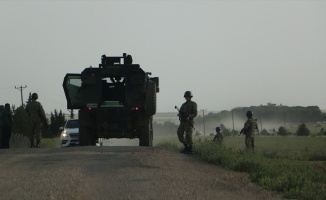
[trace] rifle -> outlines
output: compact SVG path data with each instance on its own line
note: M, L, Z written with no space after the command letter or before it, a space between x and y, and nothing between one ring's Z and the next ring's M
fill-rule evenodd
M180 110L176 105L175 108L178 112L180 114L178 114L180 122L181 121L189 121L189 117L186 117L184 113L180 112ZM191 123L193 129L196 130L193 123Z
M180 121L184 121L186 118L184 114L180 112L180 110L176 105L175 108L178 112L179 119Z
M245 131L242 129L238 135L239 137L241 134L245 135Z

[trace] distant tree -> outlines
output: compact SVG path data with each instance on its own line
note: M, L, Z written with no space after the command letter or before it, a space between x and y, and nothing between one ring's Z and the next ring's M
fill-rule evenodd
M154 121L153 124L153 128L155 132L155 133L162 134L167 135L165 134L169 134L173 135L177 133L176 132L178 127L178 125L177 125L173 122L169 121L165 121L163 124L159 123L158 123Z
M74 119L75 116L74 111L72 108L70 111L70 118L73 119Z
M264 129L259 133L262 135L270 135L270 133L265 129Z
M54 112L55 113L51 112L50 123L49 129L50 129L52 136L58 136L56 135L60 134L59 128L64 126L66 120L65 119L64 115L60 109L59 114L55 108Z
M232 134L232 132L230 130L226 129L225 128L222 132L223 135L226 136L231 136Z
M289 134L285 128L286 127L280 126L278 130L278 133L276 134L283 136L287 136Z
M220 124L220 127L221 131L224 131L226 128L224 124Z
M296 133L297 133L298 136L306 136L310 135L310 131L304 123L302 123L298 128Z
M31 124L30 124L28 116L23 106L21 106L16 109L12 110L13 112L14 125L13 128L13 133L20 134L26 136L28 136L31 129Z
M239 133L240 132L236 130L232 130L231 133L232 136L237 136Z
M322 136L323 135L325 131L324 128L321 128L320 133L319 131L318 136Z

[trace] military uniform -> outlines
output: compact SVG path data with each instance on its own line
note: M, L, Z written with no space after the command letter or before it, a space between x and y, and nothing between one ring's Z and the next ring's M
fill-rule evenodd
M31 129L29 136L30 141L31 143L31 147L34 147L34 139L36 139L36 147L40 147L40 141L42 137L42 123L45 123L47 126L46 122L46 118L44 110L40 102L36 101L37 98L33 97L33 96L35 93L32 95L32 100L26 104L26 111L30 119Z
M184 96L187 100L186 102L182 104L181 108L180 108L178 116L179 116L180 124L178 128L177 133L179 141L183 144L185 148L182 151L182 153L192 152L192 144L193 146L192 135L193 131L194 119L197 115L197 106L196 102L192 101L191 100L192 95L190 91L187 91ZM186 137L183 136L185 135Z
M216 134L213 140L215 142L219 144L222 144L223 140L223 136L221 132L220 133L220 129L218 126L216 129Z
M2 105L0 105L0 146L1 144L1 139L2 135L1 137L2 133L1 135L2 130L2 126L3 122L1 115L3 110L4 110L4 106Z
M254 150L255 148L255 136L257 129L258 131L257 119L253 119L253 115L251 111L248 111L246 115L247 115L248 118L244 125L244 127L241 131L240 133L244 133L245 135L245 141L246 149L249 150Z
M10 104L6 104L4 109L1 114L1 119L2 123L1 130L1 143L0 145L1 149L8 149L9 147L10 139L12 134L13 118L10 108Z

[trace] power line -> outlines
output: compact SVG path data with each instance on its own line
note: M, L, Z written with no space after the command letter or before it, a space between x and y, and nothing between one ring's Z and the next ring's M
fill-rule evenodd
M23 89L27 88L26 84L23 88L23 86L17 87L15 85L15 89L18 89L21 93L21 102L23 108L23 94L22 93Z

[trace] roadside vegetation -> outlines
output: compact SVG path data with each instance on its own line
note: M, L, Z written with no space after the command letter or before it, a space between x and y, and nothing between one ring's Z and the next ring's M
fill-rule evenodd
M244 137L226 137L223 146L212 142L212 137L195 137L195 142L194 155L200 159L227 169L247 173L252 181L264 188L282 194L283 198L308 200L315 199L326 199L326 137L271 137L261 136L256 138L256 152L248 152L244 150ZM176 138L166 137L162 137L157 145L158 147L178 150L182 147Z

